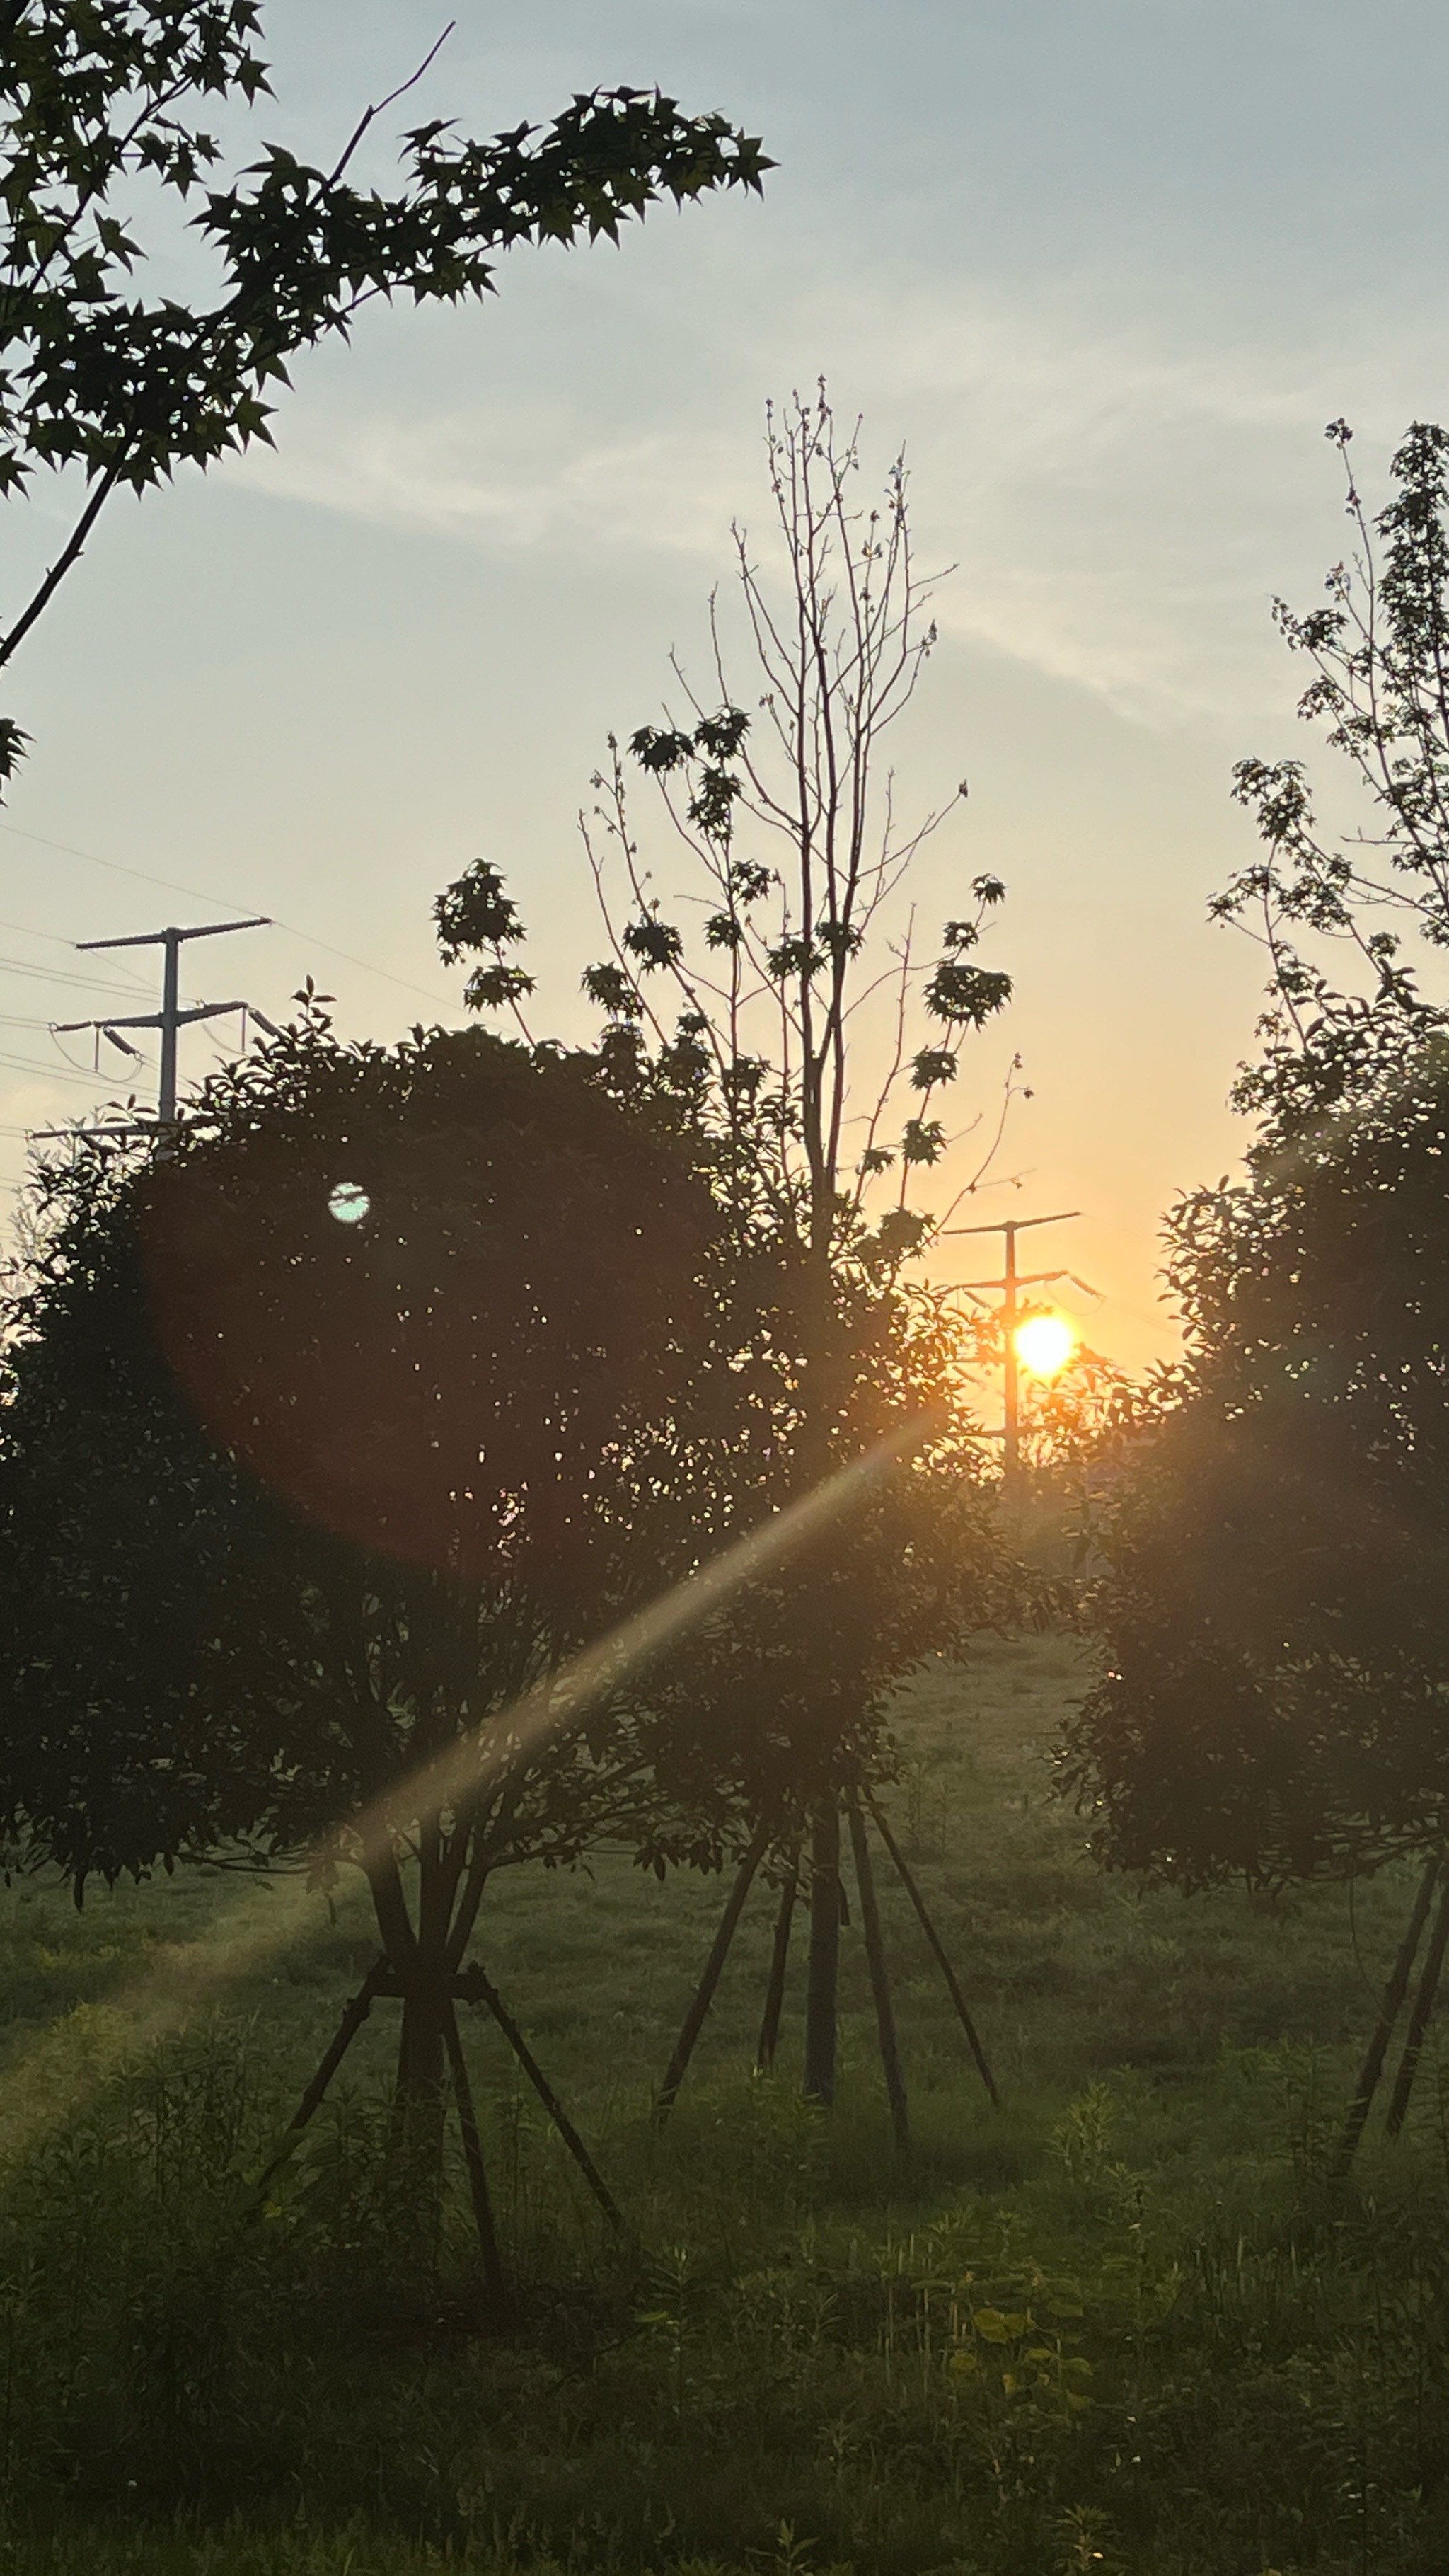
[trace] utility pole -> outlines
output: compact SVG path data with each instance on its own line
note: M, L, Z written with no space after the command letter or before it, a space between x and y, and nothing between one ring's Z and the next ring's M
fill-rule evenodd
M1019 1366L1015 1338L1018 1315L1018 1293L1021 1288L1069 1278L1080 1286L1073 1273L1063 1268L1032 1274L1020 1274L1017 1267L1016 1238L1019 1232L1043 1225L1069 1221L1080 1216L1082 1211L1062 1211L1025 1219L1010 1219L991 1224L943 1230L951 1236L1000 1235L1004 1237L1003 1277L957 1284L968 1291L993 1290L1002 1293L1004 1360L1003 1499L1013 1499L1020 1488Z
M178 1034L183 1025L252 1009L247 1003L235 1001L202 1005L182 1011L179 1004L179 969L181 945L186 941L271 925L267 916L184 929L171 926L153 933L76 943L78 949L86 952L157 944L164 950L162 1005L157 1013L56 1024L58 1033L89 1029L108 1034L116 1029L159 1029L161 1037L157 1124L162 1130L176 1123ZM264 1016L253 1011L264 1027L270 1027ZM93 1133L124 1132L119 1129L89 1131Z

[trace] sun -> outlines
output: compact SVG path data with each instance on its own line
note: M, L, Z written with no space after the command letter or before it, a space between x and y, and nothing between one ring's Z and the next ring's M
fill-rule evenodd
M1018 1360L1033 1375L1046 1378L1056 1375L1071 1359L1077 1347L1077 1336L1071 1324L1063 1315L1053 1312L1041 1312L1029 1316L1018 1325L1013 1336L1014 1346Z

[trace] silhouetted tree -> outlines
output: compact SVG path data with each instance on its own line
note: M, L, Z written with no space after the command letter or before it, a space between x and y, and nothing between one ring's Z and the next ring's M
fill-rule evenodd
M868 1414L850 1355L856 1315L878 1281L885 1313L900 1266L924 1249L992 1157L999 1121L935 1217L915 1203L918 1183L982 1125L979 1112L947 1128L963 1047L1010 1000L1010 977L976 960L984 923L1006 890L992 874L973 875L935 955L919 958L907 885L916 856L966 793L903 824L885 757L888 732L909 705L937 636L913 553L904 458L896 457L879 507L857 502L858 440L840 434L823 390L766 427L780 581L760 570L743 529L735 532L737 586L754 665L748 694L734 690L720 617L713 615L714 665L707 695L675 664L681 716L634 732L628 754L659 789L673 864L689 870L689 899L665 904L635 832L619 749L595 782L601 801L583 828L612 950L584 979L608 1019L604 1043L615 1059L691 1085L714 1140L721 1189L740 1245L765 1244L791 1283L795 1417L780 1457L796 1490L809 1489L854 1449ZM811 1964L806 2051L806 2087L827 2101L833 2093L839 1920L840 1777L816 1798L811 1834ZM835 1664L826 1623L807 1623L814 1653L794 1692L803 1776L821 1776L805 1740L839 1743L838 1775L881 1722L880 1664L866 1658L851 1710L846 1649ZM885 1545L876 1557L878 1599L911 1554ZM739 701L758 698L758 722Z
M1443 1285L1449 1266L1449 1042L1435 1035L1352 1109L1323 1120L1236 1185L1191 1195L1171 1217L1169 1277L1183 1304L1188 1350L1182 1366L1161 1373L1125 1442L1118 1497L1103 1534L1111 1567L1094 1600L1106 1669L1071 1722L1066 1776L1093 1805L1096 1849L1108 1862L1196 1885L1234 1871L1259 1884L1361 1870L1400 1853L1429 1852L1449 1833L1449 1360Z
M701 1526L726 1526L813 1488L913 1412L936 1411L941 1435L876 1499L874 1520L833 1536L829 1569L820 1553L730 1608L678 1699L680 1740L715 1750L720 1778L776 1800L781 1833L798 1835L801 1798L809 1803L811 1954L806 2085L825 2100L834 2088L841 1795L888 1755L880 1739L892 1682L1002 1608L1004 1559L990 1526L989 1490L969 1441L968 1337L941 1300L903 1284L903 1267L929 1244L995 1152L1001 1116L946 1124L965 1045L1010 999L1010 978L975 954L1004 887L989 873L972 876L934 954L918 955L907 892L911 863L966 793L905 824L885 762L889 729L909 705L936 636L912 549L904 460L896 458L878 509L857 502L857 441L839 433L823 391L769 422L767 448L781 578L777 588L736 531L738 581L761 713L753 719L732 687L720 620L708 697L676 666L680 715L634 733L628 755L658 789L669 865L686 871L687 893L666 904L637 832L617 743L583 828L611 949L583 978L606 1020L600 1048L622 1096L668 1101L707 1173L725 1222L714 1319L719 1371L695 1382L690 1490ZM515 954L522 927L495 871L483 866L444 896L440 927L471 917L481 964L468 987L477 1006L520 1008L532 985ZM971 1158L935 1216L915 1201L921 1178L973 1135ZM939 1551L923 1534L934 1508Z
M1271 968L1262 1057L1239 1076L1237 1103L1259 1119L1269 1152L1374 1083L1444 1016L1440 1004L1419 991L1420 964L1405 938L1434 954L1449 947L1449 435L1433 423L1414 423L1392 459L1395 498L1371 518L1349 464L1350 429L1340 419L1325 433L1343 455L1354 552L1327 575L1327 604L1301 615L1277 601L1275 619L1290 649L1306 656L1315 672L1298 709L1349 762L1371 804L1368 821L1350 833L1323 831L1302 761L1246 759L1235 770L1235 793L1254 814L1267 854L1236 876L1215 903L1216 914L1252 930L1264 943Z
M545 1741L513 1735L509 1710L662 1580L658 1557L641 1558L626 1511L632 1446L675 1401L690 1353L712 1211L665 1136L608 1098L592 1059L507 1044L480 1031L423 1034L396 1048L339 1045L316 1006L271 1047L211 1083L163 1154L137 1162L96 1143L42 1178L35 1260L9 1304L0 1413L0 1809L26 1866L57 1865L76 1886L189 1861L265 1867L306 1855L322 1882L352 1865L367 1877L389 1986L404 1997L398 2090L415 2135L436 2148L458 1976L490 1872L529 1857L567 1864L605 1837L634 1847L651 1833L656 1795L640 1730L605 1693ZM453 1755L445 1801L416 1807L418 1771Z

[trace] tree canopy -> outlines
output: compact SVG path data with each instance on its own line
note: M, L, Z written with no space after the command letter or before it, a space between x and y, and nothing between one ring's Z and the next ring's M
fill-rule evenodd
M1400 1851L1431 1848L1449 1831L1449 1351L1443 1289L1449 1254L1449 1042L1435 1035L1360 1101L1259 1162L1243 1182L1190 1196L1171 1218L1169 1277L1183 1303L1189 1348L1129 1434L1115 1509L1103 1534L1110 1565L1093 1604L1107 1667L1070 1727L1066 1775L1094 1809L1096 1847L1107 1860L1196 1884L1231 1870L1263 1883L1372 1865Z
M673 1398L685 1361L711 1211L667 1141L608 1099L589 1060L508 1045L481 1032L419 1034L397 1049L339 1045L316 1009L259 1056L212 1083L166 1154L136 1163L99 1144L45 1179L36 1259L8 1314L0 1475L5 1814L27 1857L84 1880L186 1859L279 1859L323 1844L347 1860L351 1816L455 1740L479 1743L479 1793L460 1794L433 1837L432 1863L459 1902L472 1868L539 1850L569 1858L644 1799L637 1751L606 1751L608 1723L510 1767L488 1730L516 1698L660 1579L657 1560L641 1564L617 1498L633 1436ZM385 1932L398 1904L397 1851L362 1855Z
M620 1100L661 1120L708 1190L716 1213L688 1374L667 1414L657 1414L633 1456L629 1510L642 1547L672 1568L705 1563L817 1482L915 1427L913 1452L849 1517L738 1593L636 1686L655 1718L653 1757L679 1811L699 1821L693 1848L711 1858L769 1814L783 1840L798 1834L812 1799L891 1765L886 1713L903 1675L1016 1607L1016 1587L971 1422L976 1331L949 1302L884 1262L868 1225L843 1209L821 1299L807 1224L781 1223L779 1141L770 1104L732 1099L711 1078L709 1053L686 1032L670 1041L601 1046L600 1069ZM480 860L440 896L434 910L445 960L473 959L466 990L474 1007L518 1007L535 989L523 965L526 929L499 869Z
M1277 602L1279 631L1313 669L1298 711L1348 763L1371 808L1366 828L1324 828L1301 760L1241 761L1234 787L1257 820L1265 854L1234 877L1215 909L1262 938L1270 969L1260 1057L1241 1070L1234 1097L1255 1122L1243 1180L1190 1194L1169 1217L1167 1278L1182 1304L1188 1346L1182 1366L1160 1373L1115 1446L1115 1500L1101 1531L1110 1563L1093 1605L1108 1667L1069 1729L1065 1774L1095 1811L1097 1848L1110 1860L1194 1883L1232 1869L1266 1881L1371 1865L1399 1851L1432 1848L1449 1826L1449 1634L1443 1610L1449 1517L1449 1430L1442 1283L1449 1254L1449 1055L1444 1006L1421 982L1449 941L1449 433L1414 423L1392 457L1393 499L1372 515L1352 472L1347 423L1326 432L1344 460L1353 552L1329 571L1326 603L1302 615Z

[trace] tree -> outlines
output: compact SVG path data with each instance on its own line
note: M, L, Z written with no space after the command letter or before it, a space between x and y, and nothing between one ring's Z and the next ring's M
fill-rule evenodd
M1192 1888L1235 1873L1260 1886L1354 1874L1417 1854L1423 1880L1342 2137L1344 2171L1364 2125L1407 1988L1449 1832L1449 1353L1441 1319L1449 1242L1449 1041L1436 1033L1365 1098L1231 1186L1197 1193L1173 1212L1169 1275L1185 1305L1188 1358L1161 1378L1129 1439L1127 1464L1102 1541L1109 1563L1089 1614L1104 1649L1104 1670L1067 1727L1064 1780L1090 1808L1099 1857ZM1449 1895L1443 1896L1390 2109L1390 2134L1401 2126L1449 1935Z
M985 921L1006 891L993 875L972 876L935 960L920 960L906 887L915 858L967 793L963 782L943 805L902 826L891 772L882 770L885 737L909 705L936 641L929 583L915 570L904 457L891 465L881 508L857 507L858 440L841 436L823 391L767 424L767 460L783 576L779 594L754 563L746 530L734 530L737 584L754 658L762 725L733 701L717 598L712 604L714 712L674 663L688 721L637 729L628 753L658 789L675 856L695 878L681 922L668 918L636 839L618 747L594 783L602 801L582 826L612 954L584 977L616 1055L690 1062L720 1124L737 1204L760 1208L806 1263L824 1304L832 1262L845 1246L890 1269L928 1244L939 1221L907 1204L921 1174L941 1164L951 1146L942 1112L958 1076L963 1045L1010 1001L1010 976L974 961ZM884 1002L883 1025L864 1033L861 1012ZM894 1129L902 1087L912 1108Z
M1449 1117L1449 1045L1436 1037L1366 1104L1239 1184L1192 1194L1169 1220L1169 1279L1182 1303L1189 1341L1184 1363L1163 1375L1131 1433L1095 1613L1108 1667L1073 1722L1074 1776L1096 1800L1098 1850L1109 1862L1196 1884L1235 1870L1257 1884L1346 1872L1432 1846L1449 1828L1449 1617L1443 1573L1449 1538L1449 1357L1439 1323L1449 1232L1444 1166Z
M1220 917L1257 926L1271 969L1261 1060L1241 1070L1234 1098L1258 1122L1243 1181L1191 1194L1168 1219L1169 1280L1183 1303L1188 1352L1125 1411L1116 1501L1104 1534L1110 1568L1094 1599L1106 1670L1067 1731L1065 1779L1092 1808L1101 1857L1193 1886L1234 1871L1263 1884L1350 1873L1418 1853L1426 1872L1343 2133L1341 2167L1353 2155L1404 2000L1449 1828L1449 1633L1443 1613L1449 1450L1440 1308L1449 1235L1443 1167L1449 1100L1444 1006L1422 993L1410 936L1433 956L1449 943L1449 437L1434 424L1414 424L1391 461L1396 496L1372 521L1348 464L1349 427L1339 420L1326 433L1344 458L1355 555L1329 572L1327 605L1302 617L1277 603L1279 629L1315 670L1299 708L1349 760L1374 809L1369 828L1335 836L1320 827L1301 762L1240 762L1234 789L1255 814L1268 854L1234 879L1215 906ZM1449 1934L1449 1899L1442 1899L1388 2119L1400 2126ZM1332 961L1347 955L1356 970L1340 989Z
M758 722L733 690L717 601L708 694L674 665L681 707L631 736L628 757L657 790L671 862L687 871L683 904L664 900L635 828L624 757L614 741L583 831L610 947L583 980L606 1019L600 1047L622 1097L669 1101L709 1173L727 1230L717 1270L714 1372L694 1382L695 1435L686 1484L700 1526L737 1526L742 1512L807 1492L914 1409L940 1408L942 1431L839 1548L830 1570L797 1568L721 1621L708 1656L693 1651L677 1731L746 1806L749 1849L763 1817L798 1846L800 1799L810 1802L812 1928L807 2087L828 2101L834 2085L841 1798L879 1762L890 1688L917 1662L1000 1610L1005 1576L976 1452L963 1436L966 1337L943 1304L903 1275L992 1157L999 1120L937 1218L913 1204L918 1183L958 1143L945 1118L965 1045L1010 999L1010 978L974 955L1004 888L988 873L971 878L935 957L920 958L906 888L913 859L966 793L903 825L885 760L886 736L910 703L936 636L912 549L904 460L893 462L880 508L859 507L857 438L840 434L823 391L768 422L767 456L782 578L777 588L735 530L737 584L759 697ZM443 902L478 907L473 1002L516 1009L532 985L513 955L522 927L494 871L472 872ZM922 1540L927 1524L957 1543L953 1564Z
M1097 1602L1111 1665L1075 1729L1074 1777L1101 1801L1101 1847L1108 1858L1195 1880L1233 1866L1265 1880L1354 1867L1431 1843L1442 1830L1438 1703L1445 1642L1439 1627L1443 1422L1436 1286L1446 1244L1441 1161L1446 1065L1443 1010L1420 993L1406 931L1433 954L1449 945L1449 435L1415 423L1391 460L1396 497L1372 520L1348 465L1349 427L1338 420L1326 432L1344 459L1356 554L1329 571L1327 605L1302 617L1277 603L1278 627L1315 670L1299 708L1350 761L1375 808L1373 829L1335 837L1320 829L1301 762L1241 761L1234 789L1255 814L1268 854L1233 880L1215 907L1222 918L1257 923L1271 968L1262 1059L1240 1073L1236 1101L1258 1120L1243 1182L1190 1194L1168 1218L1169 1282L1181 1299L1188 1336L1184 1366L1160 1374L1128 1435L1110 1578ZM1357 961L1358 989L1336 990L1327 967L1335 952Z
M0 0L0 104L5 150L5 232L0 284L0 495L22 497L39 467L78 469L86 496L54 564L0 633L0 665L11 659L82 552L101 510L118 490L147 491L188 463L204 468L269 433L270 395L299 353L350 331L358 312L376 297L459 301L493 292L498 258L522 242L618 239L619 225L665 197L678 205L723 185L758 190L767 162L758 142L715 115L687 116L662 93L622 89L578 96L547 129L524 125L484 143L457 137L447 120L433 118L405 136L404 185L391 197L359 187L347 174L370 125L421 73L362 115L331 169L309 166L275 144L227 185L212 184L221 149L204 124L209 102L255 102L268 93L259 0ZM146 258L133 208L140 189L157 218L200 197L190 223L216 261L216 288L209 304L133 299L129 285ZM12 774L26 738L10 720L0 726L0 778Z
M666 2112L683 2077L753 1879L762 1869L777 1890L776 1931L756 2058L762 2068L775 2062L794 1912L802 1884L812 1911L807 1991L807 2091L827 2104L834 2096L838 1955L845 1908L841 1824L852 1846L888 2096L899 2143L907 2144L906 2100L866 1842L867 1818L878 1826L894 1865L907 1875L874 1801L898 1767L890 1715L903 1681L939 1657L961 1655L981 1629L1006 1627L1020 1611L1020 1581L1003 1540L962 1373L961 1319L930 1293L865 1270L833 1281L827 1476L906 1439L907 1453L845 1520L732 1597L679 1654L660 1660L645 1678L657 1780L684 1817L702 1824L679 1838L688 1856L732 1861L735 1874L720 1931L664 2079L659 2108ZM740 1263L728 1236L715 1260L734 1274L713 1341L714 1365L694 1378L679 1430L684 1479L656 1484L667 1522L683 1509L722 1531L799 1493L799 1446L810 1435L820 1348L798 1268L767 1245ZM986 2082L990 2074L953 1979L952 1994Z
M634 1845L654 1829L647 1744L606 1693L544 1742L512 1733L508 1711L659 1582L658 1559L641 1562L620 1502L632 1443L676 1397L712 1213L665 1137L609 1100L589 1059L506 1044L481 1032L416 1034L398 1049L338 1045L316 1005L276 1043L210 1085L163 1154L137 1161L95 1142L43 1179L38 1258L7 1316L0 1455L0 1657L6 1714L0 1805L27 1867L58 1866L75 1886L179 1863L363 1871L376 1915L381 1957L367 1989L403 1996L398 2099L412 2144L435 2171L449 2061L468 2138L471 2119L453 2006L488 1876L529 1857L567 1865L606 1836ZM448 1756L447 1799L418 1813L417 1773Z
M1414 423L1391 461L1396 497L1372 519L1351 470L1349 425L1339 419L1325 433L1343 457L1355 552L1327 574L1327 604L1300 616L1278 600L1274 617L1291 651L1305 654L1315 673L1298 707L1304 721L1326 724L1328 744L1345 755L1374 808L1368 828L1334 835L1321 828L1302 761L1245 758L1234 771L1235 795L1253 812L1268 855L1237 874L1213 906L1218 916L1254 929L1267 951L1270 975L1262 1060L1242 1070L1235 1098L1260 1121L1269 1152L1373 1084L1443 1016L1441 1005L1423 997L1407 935L1435 954L1449 947L1449 433L1431 423ZM1329 972L1334 955L1350 960L1357 982L1340 991Z

